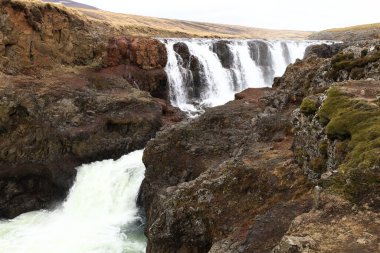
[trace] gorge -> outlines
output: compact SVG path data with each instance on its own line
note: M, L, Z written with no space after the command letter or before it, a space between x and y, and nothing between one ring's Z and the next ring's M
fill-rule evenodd
M0 2L0 221L0 253L52 252L92 253L167 252L190 253L269 252L273 253L340 252L378 252L380 243L379 141L380 135L380 40L367 37L360 41L325 42L324 33L312 35L319 41L308 40L301 32L286 36L278 31L270 31L268 37L255 39L220 36L225 30L213 25L209 31L219 31L218 35L202 38L203 33L193 34L167 29L114 25L111 13L107 22L102 19L106 14L97 10L76 10L53 4L32 0L7 0ZM189 22L189 27L207 27ZM173 25L181 21L163 21Z

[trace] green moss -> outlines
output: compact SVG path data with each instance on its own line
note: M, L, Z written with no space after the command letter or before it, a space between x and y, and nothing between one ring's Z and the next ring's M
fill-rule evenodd
M362 57L355 59L353 53L345 53L347 54L340 53L336 55L336 56L332 58L331 63L332 69L329 71L328 76L329 77L335 80L336 80L339 74L339 71L344 70L351 72L354 68L359 69L364 67L370 63L380 60L380 52L378 51L373 54L369 55L362 53ZM359 73L355 73L356 75ZM358 71L357 69L356 72Z
M380 174L379 170L380 166L380 108L363 100L355 99L350 95L343 92L337 87L332 87L328 92L327 98L318 113L319 118L328 123L326 127L326 132L329 138L333 139L346 140L347 146L338 148L347 150L347 154L343 162L339 167L341 179L337 181L341 182L346 182L342 185L337 183L334 187L343 187L342 191L351 199L357 201L369 194L379 194Z
M302 113L306 115L310 115L315 114L315 113L317 110L317 105L316 101L313 100L309 98L305 98L301 104L300 109Z

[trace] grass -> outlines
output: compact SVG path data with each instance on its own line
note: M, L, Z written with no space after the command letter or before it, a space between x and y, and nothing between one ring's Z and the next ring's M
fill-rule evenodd
M300 40L304 39L312 33L305 31L281 30L276 30L239 26L207 23L168 19L116 13L98 10L65 7L59 4L49 3L44 3L38 0L12 0L13 3L21 3L30 6L40 6L49 5L77 16L81 19L85 19L91 24L108 32L111 31L120 35L142 36L157 37L188 37L221 38L248 38L271 39L291 39Z
M366 24L354 26L347 27L341 28L334 28L325 30L325 31L332 32L336 32L353 31L361 30L376 29L380 29L380 23L374 23L372 24Z

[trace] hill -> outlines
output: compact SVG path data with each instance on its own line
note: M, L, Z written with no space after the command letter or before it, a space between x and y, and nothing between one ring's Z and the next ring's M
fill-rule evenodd
M78 8L89 9L94 9L94 10L98 9L98 8L88 5L80 3L73 1L67 0L61 1L63 0L43 0L41 1L46 2L62 4L68 7Z
M100 10L94 7L67 0L63 1L57 0L44 0L44 2L50 2L56 4L62 4L69 8L75 8L79 13L83 14L89 19L93 21L102 23L115 28L125 34L136 36L171 37L198 37L221 38L248 38L271 39L304 39L312 33L305 31L283 30L275 30L231 25L207 23L159 18L117 13Z
M308 37L309 39L334 40L345 41L349 42L350 41L367 40L376 39L380 39L380 23L376 23L372 24L367 24L348 27L342 28L336 28L330 29L323 31L314 33Z

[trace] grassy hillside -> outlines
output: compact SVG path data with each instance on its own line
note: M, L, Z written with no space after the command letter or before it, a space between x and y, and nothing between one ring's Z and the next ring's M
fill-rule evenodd
M375 39L380 39L380 23L375 23L373 24L367 24L348 27L340 28L335 28L315 33L309 36L310 39L325 39L329 40L352 41L362 40Z
M91 9L97 9L97 8L92 6L80 3L74 1L66 0L43 0L41 1L46 2L62 4L68 7L78 8Z
M91 6L84 6L73 1L48 0L44 0L45 2L62 3L69 8L75 7L76 11L84 15L90 20L97 23L101 23L107 27L111 27L116 29L122 33L137 36L173 37L195 37L230 38L250 38L273 39L304 39L311 34L311 32L287 30L276 30L256 28L233 25L226 25L179 20L166 19L133 15L108 12L94 8ZM23 0L21 1L36 2L41 0Z

